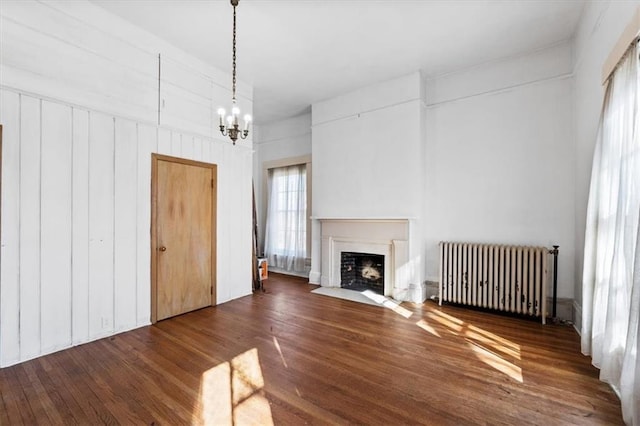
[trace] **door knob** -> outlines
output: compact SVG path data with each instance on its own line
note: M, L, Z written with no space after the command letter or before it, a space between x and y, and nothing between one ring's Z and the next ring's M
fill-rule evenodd
M162 246L158 249L162 252L166 251L166 247L164 246Z

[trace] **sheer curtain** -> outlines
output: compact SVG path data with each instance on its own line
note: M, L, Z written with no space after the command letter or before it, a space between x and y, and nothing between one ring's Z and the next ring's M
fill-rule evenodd
M638 46L636 42L628 50L610 79L606 92L597 142L595 148L589 197L585 243L583 285L582 352L592 356L592 363L600 369L600 379L611 384L621 397L624 420L629 424L640 424L640 368L637 355L638 341L638 324L640 308L640 251L638 238L640 205L640 140L637 133L638 119Z
M307 236L306 232L307 214L306 166L303 164L286 167L271 169L269 173L269 186L265 241L265 254L270 265L282 270L301 273L305 272Z

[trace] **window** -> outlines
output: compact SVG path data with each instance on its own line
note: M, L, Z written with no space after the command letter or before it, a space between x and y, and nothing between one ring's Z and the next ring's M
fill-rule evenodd
M268 178L268 204L266 222L265 247L265 255L272 267L286 271L301 273L306 272L307 244L307 168L305 163L291 166L269 169Z

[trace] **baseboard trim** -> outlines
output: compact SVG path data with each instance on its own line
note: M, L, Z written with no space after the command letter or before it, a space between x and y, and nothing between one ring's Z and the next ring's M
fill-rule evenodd
M572 307L573 309L573 325L579 335L581 335L582 321L582 308L580 304L578 302L574 300Z
M312 270L309 274L309 283L312 284L316 285L320 285L321 281L321 272L313 271Z

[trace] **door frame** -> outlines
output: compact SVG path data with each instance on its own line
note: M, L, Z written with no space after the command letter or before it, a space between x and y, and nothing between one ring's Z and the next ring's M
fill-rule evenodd
M216 249L217 235L217 165L193 160L152 153L151 182L151 293L151 323L155 324L157 320L157 272L159 248L157 242L158 177L158 161L164 161L200 167L207 168L212 170L212 184L211 191L212 195L211 242L211 306L216 306L217 284L217 253Z

